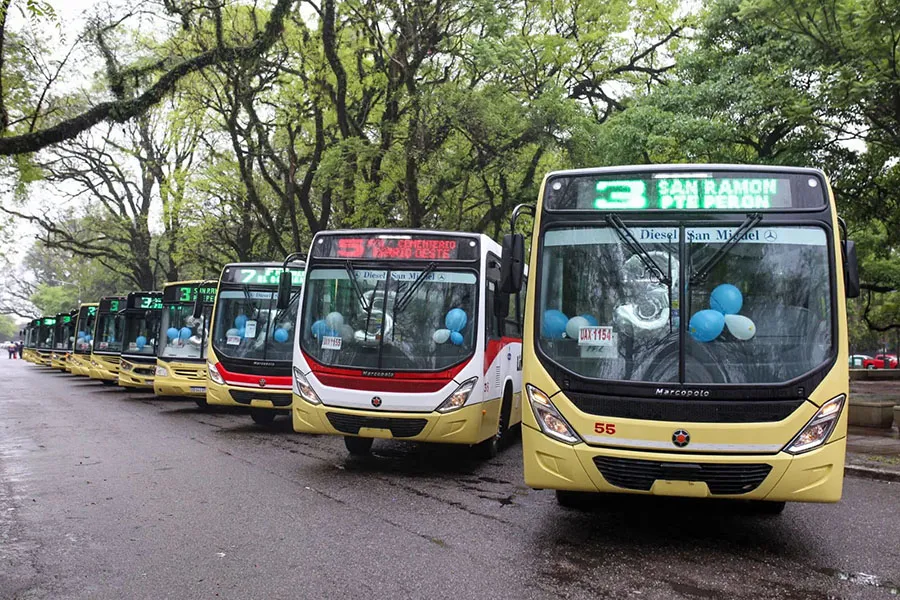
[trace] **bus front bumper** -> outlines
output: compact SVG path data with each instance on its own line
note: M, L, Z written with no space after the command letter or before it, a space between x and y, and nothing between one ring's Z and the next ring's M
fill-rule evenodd
M194 398L205 398L207 389L206 374L206 362L200 364L188 363L161 363L157 364L156 374L153 380L153 391L158 396L170 396Z
M100 355L91 355L90 360L90 367L88 375L91 379L110 381L118 381L118 359L112 360L106 358Z
M83 376L87 376L90 368L89 359L86 355L78 355L74 353L70 355L68 363L69 372L74 375Z
M118 371L118 384L120 387L145 389L153 390L156 365L153 363L131 363L123 360L120 363Z
M497 399L465 406L451 413L427 412L422 413L371 411L341 408L310 404L297 395L293 395L292 414L293 427L295 432L354 436L387 439L400 439L419 442L459 444L477 444L496 434L498 430L501 399Z
M531 488L594 492L648 494L653 495L801 502L837 502L841 499L846 445L846 437L836 440L809 452L795 456L782 452L772 455L731 455L683 454L638 451L596 447L582 443L570 445L557 441L523 423L522 432L525 483ZM714 493L703 479L709 479L715 489L714 477L723 478L743 477L748 491L741 493ZM715 476L691 475L684 473L701 471L706 466L730 469L728 474L719 473ZM764 468L759 465L768 465L772 469L761 478L753 474ZM681 474L665 480L665 472ZM614 485L608 481L607 476L619 484ZM657 478L650 473L664 474Z
M213 405L261 409L277 410L285 413L291 409L291 389L273 388L268 389L218 384L210 380L206 380L207 389L206 398L208 404Z

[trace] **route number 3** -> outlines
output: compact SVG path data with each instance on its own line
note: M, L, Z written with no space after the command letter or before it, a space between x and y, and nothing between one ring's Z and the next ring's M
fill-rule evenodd
M616 431L616 424L596 422L594 427L595 433L599 434L614 435Z

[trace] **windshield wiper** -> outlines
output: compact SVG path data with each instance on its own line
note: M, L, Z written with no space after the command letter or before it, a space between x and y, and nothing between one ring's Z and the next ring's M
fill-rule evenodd
M606 217L606 221L618 235L624 244L631 250L633 254L637 255L647 269L653 273L659 281L669 287L671 287L671 279L669 275L665 273L653 259L648 252L631 233L617 215L609 213Z
M356 273L351 261L347 260L345 264L345 269L349 276L353 287L356 293L358 301L361 307L365 309L367 312L371 311L371 304L374 303L374 295L372 302L366 307L366 301L357 281Z
M427 276L435 270L437 266L436 262L431 262L421 273L406 291L394 304L394 314L395 316L404 310L408 304L412 301L412 296L422 284Z
M758 213L753 213L748 215L744 221L734 232L724 244L705 261L703 262L697 270L693 272L690 278L691 284L705 280L711 271L727 254L740 240L740 238L750 232L762 219L762 214Z

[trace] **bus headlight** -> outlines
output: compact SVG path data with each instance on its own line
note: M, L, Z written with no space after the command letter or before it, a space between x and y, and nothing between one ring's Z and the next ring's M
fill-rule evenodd
M120 361L119 367L119 371L123 371L125 372L129 371L133 368L132 364L125 361Z
M796 455L809 451L822 445L827 441L834 429L840 417L846 396L841 394L822 405L815 415L785 448L786 452Z
M213 382L220 385L224 385L225 381L214 364L207 363L208 378Z
M161 366L156 366L155 371L155 376L158 377L168 377L168 371L165 367Z
M445 413L451 412L460 408L466 403L478 380L477 376L465 381L440 404L436 409L438 412Z
M534 386L526 384L526 392L530 406L543 433L559 441L569 444L575 444L581 441L579 437L556 408L546 394Z
M321 400L298 367L293 367L293 372L295 385L298 395L302 397L307 402L314 405L321 404Z

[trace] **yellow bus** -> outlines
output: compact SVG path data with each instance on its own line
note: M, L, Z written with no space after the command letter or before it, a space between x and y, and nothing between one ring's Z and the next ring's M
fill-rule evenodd
M68 359L74 343L74 326L77 315L77 311L74 310L70 312L57 314L54 334L54 342L53 349L51 353L51 367L66 373L69 370Z
M25 339L23 351L23 359L31 363L36 363L37 357L36 347L37 343L37 339L40 323L40 319L34 319L29 322L25 329Z
M42 366L51 366L51 359L54 348L54 340L56 320L55 316L44 316L39 319L39 324L37 328L37 337L35 345L35 364Z
M119 312L122 319L122 347L118 371L118 386L129 389L148 389L152 391L156 368L156 349L159 337L159 326L162 308L162 293L158 291L138 291L129 293L126 297L124 308Z
M501 246L486 235L456 232L388 229L318 232L313 239L298 319L293 373L295 382L293 420L294 431L342 436L347 450L354 455L368 455L375 438L472 446L481 458L495 457L503 439L521 420L521 333L512 298L499 292Z
M79 306L75 328L75 338L74 347L69 357L70 372L75 375L88 376L91 368L90 357L93 337L93 328L99 303L84 303Z
M216 282L198 281L166 283L163 289L161 318L155 377L153 386L156 396L176 396L193 398L201 408L206 405L206 345L211 314L216 295Z
M210 405L248 407L252 418L258 424L270 424L277 414L290 415L291 389L292 333L296 319L297 296L303 282L305 264L298 261L284 267L282 263L233 263L225 266L219 279L207 351L208 363L207 401ZM286 267L293 278L290 304L286 310L277 310L279 279Z
M120 312L125 302L125 297L119 296L108 296L100 299L92 335L93 340L90 357L90 378L99 380L105 385L116 385L118 381L118 370L122 346L123 333Z
M847 427L848 351L845 299L859 294L855 246L845 239L828 180L818 169L738 165L648 165L555 172L545 177L535 209L524 330L524 383L528 407L523 417L524 478L528 487L555 490L561 506L580 505L593 497L580 492L607 492L753 500L760 512L780 513L786 501L835 502L841 498ZM523 236L513 233L504 239L503 290L515 290L520 282L524 256Z

